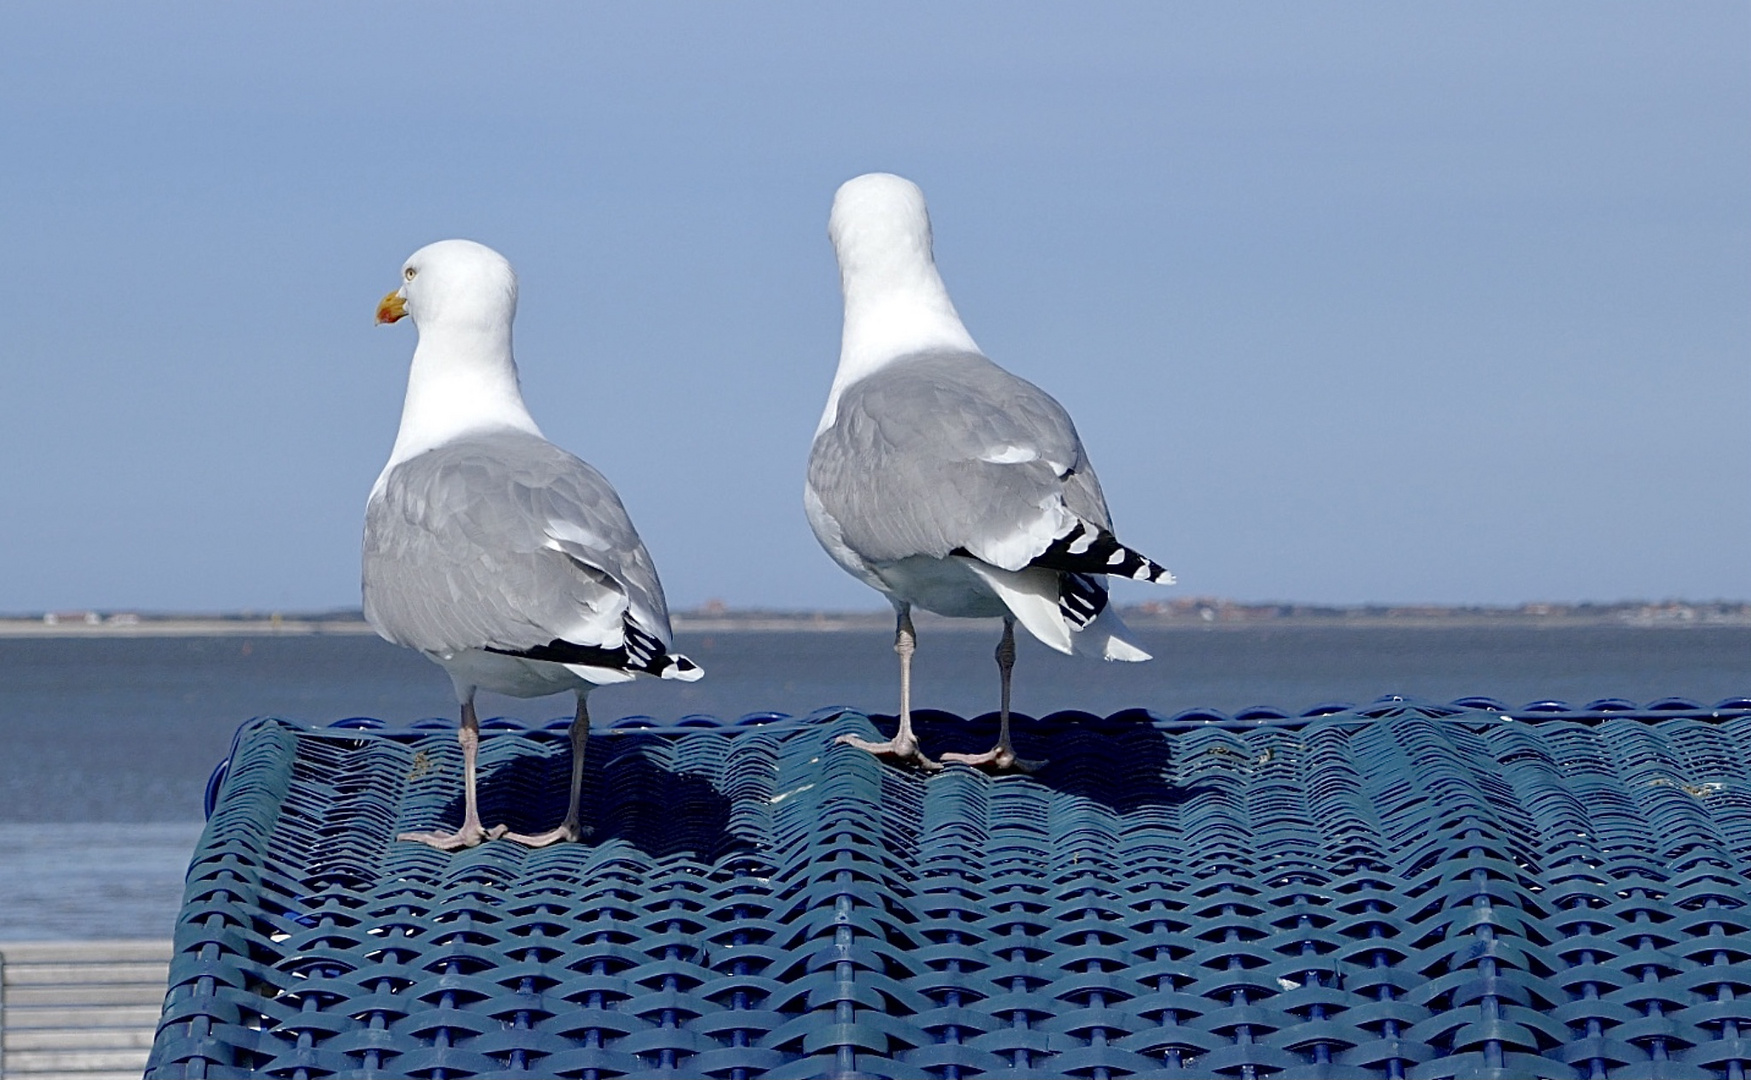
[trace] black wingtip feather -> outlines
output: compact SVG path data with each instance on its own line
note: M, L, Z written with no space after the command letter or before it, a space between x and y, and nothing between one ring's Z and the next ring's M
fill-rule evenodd
M1043 552L1031 561L1030 565L1076 574L1119 576L1152 583L1171 584L1174 580L1171 572L1141 554L1122 545L1110 531L1093 528L1080 520L1063 536L1058 538Z
M1101 578L1086 574L1066 573L1059 576L1059 610L1075 631L1079 631L1095 620L1107 606L1109 594Z
M487 647L485 651L535 660L635 672L660 677L671 668L681 671L697 670L697 665L686 657L669 653L661 641L639 627L628 618L623 623L623 645L615 648L587 645L556 639L547 644L520 649Z

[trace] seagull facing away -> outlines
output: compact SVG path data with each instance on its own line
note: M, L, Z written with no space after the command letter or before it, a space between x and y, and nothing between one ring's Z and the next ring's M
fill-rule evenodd
M451 851L502 836L530 847L577 840L585 833L578 812L589 721L585 698L596 687L645 675L692 682L704 673L693 661L670 651L671 632L665 598L654 566L613 487L596 469L544 439L522 398L511 343L518 287L512 265L494 250L467 240L446 240L421 248L403 264L401 286L383 298L376 312L379 325L411 317L418 331L399 431L389 459L370 494L365 520L362 577L364 616L384 639L420 651L449 672L461 709L459 738L464 760L465 819L457 832L405 832L398 837ZM479 687L520 698L575 692L569 809L562 824L544 834L526 835L482 827L476 797L476 759L480 730L473 700Z
M921 752L910 717L910 665L916 642L910 612L913 605L950 617L1002 617L1004 630L996 654L1001 683L1000 735L995 748L983 754L945 754L942 759L1002 770L1031 770L1041 764L1017 759L1010 740L1009 715L1016 621L1053 650L1123 661L1149 660L1108 605L1107 575L1172 585L1170 572L1116 540L1102 490L1068 414L1050 395L987 360L964 327L934 264L929 216L921 189L902 177L874 172L846 182L836 194L828 226L842 277L844 320L840 361L811 450L805 492L806 513L819 542L846 571L886 595L896 611L901 700L898 732L884 744L844 735L840 741L929 770L942 767Z

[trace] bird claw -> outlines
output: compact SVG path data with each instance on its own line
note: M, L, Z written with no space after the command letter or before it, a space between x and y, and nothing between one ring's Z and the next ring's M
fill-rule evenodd
M509 832L506 826L500 825L488 830L475 823L466 823L459 830L450 833L438 832L407 832L398 834L397 840L423 843L440 850L452 852L476 846L485 841L497 839Z
M1017 773L1022 774L1033 774L1049 763L1045 760L1030 760L1017 757L1012 747L1000 745L982 754L944 753L941 761L964 764L988 770L997 774Z
M835 742L853 746L880 757L891 758L898 764L909 765L926 772L940 771L944 766L923 754L915 739L902 743L898 737L884 742L873 742L851 734L838 736Z
M531 848L540 848L563 842L577 842L593 834L593 829L581 825L576 821L568 821L545 833L531 835L505 831L502 838Z

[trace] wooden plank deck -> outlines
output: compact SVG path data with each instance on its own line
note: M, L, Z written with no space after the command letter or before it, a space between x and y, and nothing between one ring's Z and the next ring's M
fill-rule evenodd
M117 940L113 941L0 942L0 1076L12 1080L132 1080L143 1074L165 992L173 943L168 940Z

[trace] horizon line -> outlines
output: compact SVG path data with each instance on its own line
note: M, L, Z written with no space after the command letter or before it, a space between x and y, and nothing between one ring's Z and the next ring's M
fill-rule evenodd
M1654 609L1751 610L1751 600L1724 598L1701 600L1681 598L1562 601L1476 602L1400 601L1354 601L1340 602L1277 600L1252 601L1212 596L1201 596L1113 605L1119 612L1138 617L1200 616L1203 612L1275 612L1283 615L1351 612L1368 613L1488 613L1542 615L1569 612L1601 612ZM51 624L62 621L163 620L288 621L364 621L362 607L299 608L171 609L71 606L0 613L0 622L40 621ZM840 608L732 606L713 599L697 606L672 609L671 617L698 619L773 618L856 618L892 614L887 606Z

